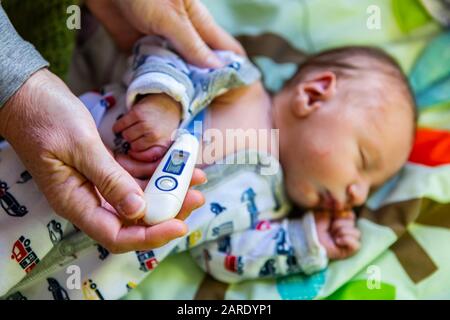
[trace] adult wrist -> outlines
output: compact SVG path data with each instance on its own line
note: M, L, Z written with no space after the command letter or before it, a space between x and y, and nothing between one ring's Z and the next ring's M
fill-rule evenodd
M27 79L25 81L6 102L0 110L0 135L9 141L11 138L11 127L15 125L16 118L20 118L20 114L23 114L23 108L30 104L32 95L33 97L32 91L35 86L36 76L39 77L40 69L34 73Z

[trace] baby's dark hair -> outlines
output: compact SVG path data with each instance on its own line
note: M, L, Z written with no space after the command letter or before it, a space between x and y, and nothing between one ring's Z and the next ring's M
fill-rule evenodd
M347 78L355 76L355 71L367 71L371 72L376 71L383 75L388 77L395 81L403 97L406 98L412 110L414 124L416 124L418 116L417 109L413 93L408 80L396 60L379 48L366 46L347 46L323 51L309 57L298 67L297 71L291 79L287 82L286 86L292 86L296 84L312 71L330 71L334 72L337 78Z

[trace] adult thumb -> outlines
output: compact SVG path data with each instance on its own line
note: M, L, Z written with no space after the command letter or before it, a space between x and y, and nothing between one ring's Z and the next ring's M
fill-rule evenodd
M179 53L190 63L200 67L218 68L223 66L223 64L217 56L208 46L188 18L181 18L170 25L170 29L163 35L167 37Z
M79 157L77 163L78 170L97 188L99 192L109 204L115 208L119 215L128 220L133 220L138 219L144 216L146 207L146 203L143 197L143 191L131 175L118 164L110 153L106 149L101 141L94 146L85 146L84 150L79 153Z

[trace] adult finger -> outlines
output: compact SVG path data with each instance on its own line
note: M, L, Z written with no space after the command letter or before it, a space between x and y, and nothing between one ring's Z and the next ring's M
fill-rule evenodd
M138 225L123 226L121 221L117 216L103 208L98 208L91 214L83 215L83 219L78 221L76 225L88 235L114 253L121 253L129 251L154 249L163 245L174 239L185 235L188 229L185 223L179 220L173 219L151 227Z
M203 195L200 191L191 189L187 193L180 211L176 217L176 219L185 220L192 212L193 211L204 205L205 201L205 199Z
M170 22L168 20L167 27L161 30L162 35L168 38L178 52L189 62L200 67L220 68L223 64L213 51L208 47L192 24L188 17L178 16L174 16Z
M241 55L245 55L245 51L239 42L227 32L218 25L213 18L205 6L199 1L192 1L192 2L188 9L188 14L193 25L198 32L200 36L210 48L217 50L225 50L234 52Z
M145 211L146 203L142 196L143 192L132 176L117 163L104 146L99 137L97 141L92 141L88 144L84 144L76 153L75 167L85 176L90 180L100 193L117 211L124 218L133 220L143 216Z

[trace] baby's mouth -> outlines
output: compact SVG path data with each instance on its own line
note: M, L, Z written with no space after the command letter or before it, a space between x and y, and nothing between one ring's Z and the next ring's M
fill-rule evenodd
M318 194L320 198L319 203L319 207L322 209L333 211L338 211L343 209L343 205L339 203L329 190L326 190Z

